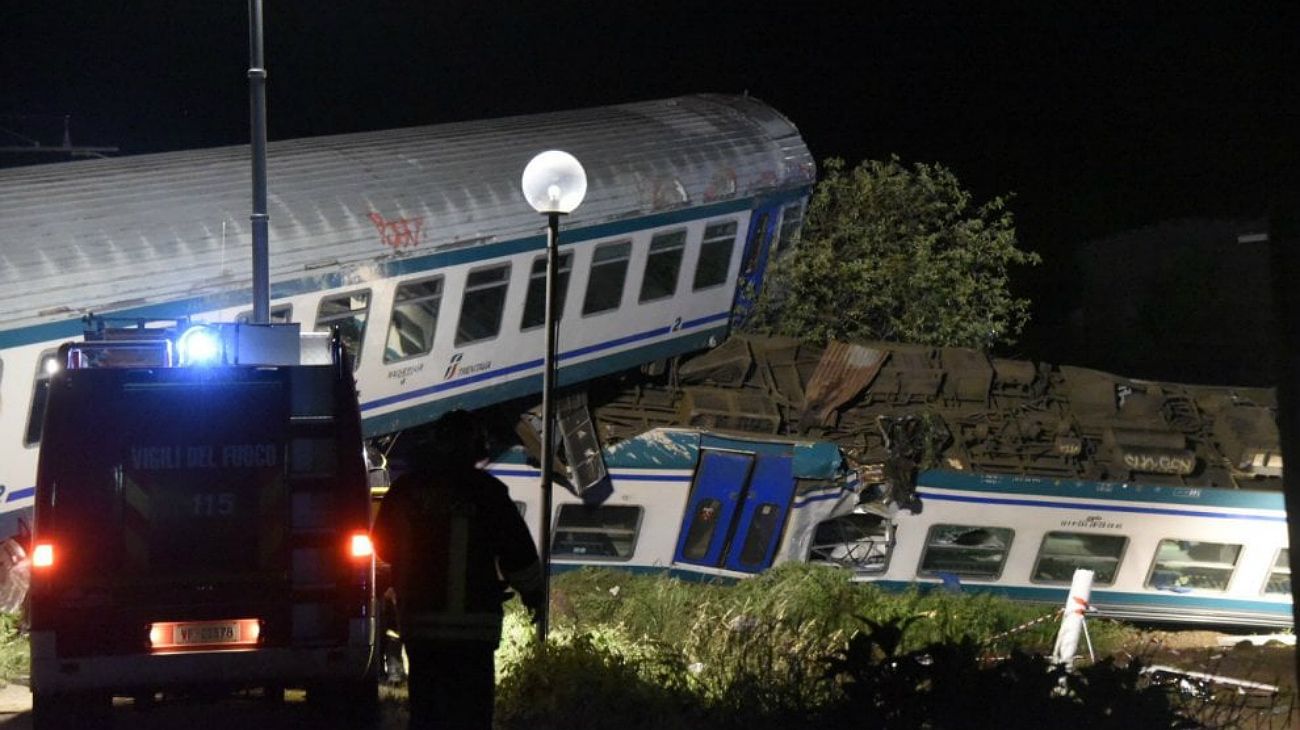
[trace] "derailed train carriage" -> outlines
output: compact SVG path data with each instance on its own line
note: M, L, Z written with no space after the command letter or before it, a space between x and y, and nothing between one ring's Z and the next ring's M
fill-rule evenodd
M1292 624L1289 554L1273 393L1266 389L1193 386L1128 379L1096 371L992 358L970 350L889 344L810 346L792 339L738 338L679 367L675 383L593 393L595 428L605 442L613 495L601 507L581 507L577 497L564 497L555 516L557 565L598 564L693 575L742 577L752 571L737 557L766 545L759 567L786 561L818 562L852 571L853 578L895 588L945 585L1058 604L1064 601L1075 568L1094 570L1093 605L1106 615L1133 619L1247 626L1288 626ZM764 452L814 453L834 446L841 459L823 458L825 482L811 490L779 470L780 500L763 491L774 473ZM526 511L535 510L534 479L497 465ZM664 471L652 459L626 460L663 442L676 445L675 470ZM756 516L765 510L779 536L771 537Z
M269 146L271 319L303 323L304 330L337 330L355 358L364 432L370 438L419 427L450 408L475 408L537 393L541 380L544 226L518 189L521 172L531 156L550 146L566 149L582 159L590 180L590 196L564 223L560 267L560 383L574 383L663 360L720 342L761 285L769 256L795 235L815 173L812 157L793 124L774 109L750 97L701 95L548 114L273 142ZM0 539L30 517L46 398L61 343L80 339L89 313L129 323L153 321L227 322L248 316L250 289L247 146L0 169Z
M603 458L608 484L600 502L558 489L554 505L552 550L554 570L565 570L584 565L600 565L640 572L666 572L681 577L746 577L783 562L805 560L817 525L833 516L850 513L857 501L858 479L835 444L813 440L729 436L692 429L666 428L652 430L604 448ZM540 472L517 450L490 466L491 472L507 483L531 529L538 535L542 518L538 490Z

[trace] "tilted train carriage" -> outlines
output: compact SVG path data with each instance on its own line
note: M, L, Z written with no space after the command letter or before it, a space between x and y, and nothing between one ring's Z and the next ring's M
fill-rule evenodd
M544 224L519 192L521 171L532 156L547 148L564 148L582 160L590 179L587 201L563 222L560 281L563 287L559 353L562 385L675 356L722 340L764 275L769 255L795 235L814 176L813 160L793 124L771 108L749 97L705 95L522 117L273 142L269 149L271 315L318 330L337 328L356 358L364 431L370 437L419 426L452 407L474 408L538 391L541 379ZM247 313L251 299L248 149L232 147L0 170L0 536L11 533L17 517L30 511L45 396L59 343L80 337L87 313L125 320L229 321Z

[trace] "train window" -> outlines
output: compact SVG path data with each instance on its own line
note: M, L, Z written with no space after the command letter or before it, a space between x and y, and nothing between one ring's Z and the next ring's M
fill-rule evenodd
M673 296L676 292L678 278L686 242L686 230L680 230L655 235L651 241L638 303L642 303Z
M817 526L809 553L809 562L831 563L862 572L883 572L889 560L891 538L888 525L882 517L872 514L853 513L822 522Z
M272 306L269 310L269 321L272 323L288 323L292 321L292 305L286 304ZM249 323L252 319L252 311L239 312L235 319L239 323Z
M504 264L469 272L455 338L455 346L461 346L497 337L500 330L509 280L510 264Z
M690 560L702 560L707 553L715 531L717 527L722 504L717 498L705 498L699 502L692 518L683 549L683 558Z
M600 245L595 249L582 310L583 315L590 315L619 308L625 282L631 248L630 240Z
M928 534L920 570L924 574L934 575L948 573L958 576L982 579L997 579L1000 575L1006 560L1013 537L1013 531L1009 528L940 524L932 527Z
M1070 583L1076 569L1082 568L1094 571L1094 582L1099 585L1108 585L1113 583L1127 543L1127 538L1123 536L1086 533L1050 532L1044 536L1032 575L1032 580L1036 582Z
M801 230L803 219L803 212L804 208L802 203L796 203L783 209L778 239L773 245L773 254L786 251L795 243Z
M383 360L385 364L427 354L432 349L443 290L442 276L428 279L403 283L396 289Z
M1195 589L1215 591L1226 591L1242 549L1241 545L1183 540L1165 539L1159 543L1151 571L1146 583L1147 587L1164 590L1178 590Z
M322 298L318 308L315 329L320 332L337 327L340 338L347 347L354 358L353 364L354 368L358 367L361 359L361 352L370 301L370 292L365 290Z
M50 379L60 368L56 350L48 350L41 353L37 361L37 367L34 379L33 393L27 426L24 439L24 446L35 446L40 442L43 428L43 422L50 386Z
M643 508L636 506L592 506L570 504L561 506L557 518L552 546L552 556L560 558L617 560L627 560L632 557L636 544Z
M1291 574L1289 560L1289 548L1284 548L1279 551L1273 567L1268 577L1264 590L1265 595L1277 594L1291 596Z
M764 503L759 505L754 512L738 558L740 564L748 566L760 566L764 564L768 548L777 529L782 512L778 505L774 503Z
M726 280L735 243L738 224L734 221L710 224L706 226L697 259L693 281L693 291L722 285Z
M520 327L522 331L544 325L545 309L546 256L541 256L534 260L527 289L523 316ZM561 319L564 308L571 271L572 254L567 252L558 256L556 286L558 291L556 301L556 320Z

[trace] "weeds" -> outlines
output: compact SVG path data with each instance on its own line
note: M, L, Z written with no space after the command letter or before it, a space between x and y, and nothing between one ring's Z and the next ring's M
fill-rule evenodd
M0 682L7 683L27 676L29 672L29 652L28 641L21 631L21 615L3 612L0 616Z
M1006 635L1011 629L1051 613L1051 606L1018 604L988 596L912 591L899 594L848 581L844 573L816 566L788 565L730 586L586 569L556 578L552 635L546 647L537 646L518 609L511 609L499 664L498 727L648 727L700 727L760 730L808 726L873 728L962 728L992 726L1011 728L1244 727L1242 703L1213 705L1151 681L1140 658L1121 663L1106 658L1070 674L1045 658L1060 623L1052 619ZM1092 621L1089 629L1100 656L1137 644L1138 632L1121 623Z

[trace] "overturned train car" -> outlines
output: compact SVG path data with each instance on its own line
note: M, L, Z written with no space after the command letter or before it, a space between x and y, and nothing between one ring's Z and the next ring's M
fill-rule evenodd
M969 350L878 343L817 348L787 339L733 338L716 350L680 365L672 383L593 393L595 427L607 444L674 424L750 440L794 440L837 446L855 483L816 524L785 521L782 559L823 562L853 571L854 578L893 587L945 584L1054 604L1064 600L1074 568L1091 568L1096 574L1093 602L1105 615L1134 619L1284 627L1292 624L1289 555L1273 392L1267 389L1185 385L1135 380L1092 370L994 358ZM708 553L710 570L722 569L725 552L744 542L748 525L736 519L753 501L745 489L727 492L736 504L699 502L712 475L701 450L695 457L694 487L678 515L654 523L678 549L693 524L689 510L711 508L727 516L723 551ZM659 561L681 571L680 554Z

